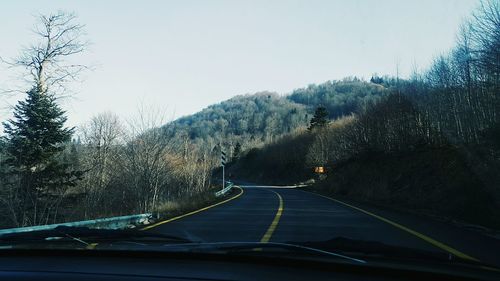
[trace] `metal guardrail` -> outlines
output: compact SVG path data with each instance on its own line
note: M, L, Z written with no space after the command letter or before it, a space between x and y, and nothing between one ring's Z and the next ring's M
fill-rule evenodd
M226 183L226 187L223 189L215 193L215 196L218 197L222 196L223 195L229 191L231 190L234 185L232 182L227 181Z
M53 229L59 226L85 227L94 228L118 229L125 228L132 224L145 224L152 218L152 214L149 213L136 215L114 217L91 220L72 222L37 226L25 227L5 229L0 229L0 235L14 233L43 230L48 230Z

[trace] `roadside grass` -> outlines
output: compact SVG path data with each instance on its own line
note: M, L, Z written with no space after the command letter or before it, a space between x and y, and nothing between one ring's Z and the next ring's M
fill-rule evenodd
M153 213L154 221L150 222L150 224L160 221L165 220L179 216L217 203L223 201L236 195L239 191L235 188L234 188L223 196L219 197L214 196L216 191L220 190L220 187L216 187L214 186L206 191L189 197L183 198L176 200L169 200L162 202L159 206Z

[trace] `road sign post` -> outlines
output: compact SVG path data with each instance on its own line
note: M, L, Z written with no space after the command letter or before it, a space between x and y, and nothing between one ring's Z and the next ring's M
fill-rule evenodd
M222 174L222 190L224 190L225 186L225 170L226 158L226 154L222 149L221 151L221 158Z

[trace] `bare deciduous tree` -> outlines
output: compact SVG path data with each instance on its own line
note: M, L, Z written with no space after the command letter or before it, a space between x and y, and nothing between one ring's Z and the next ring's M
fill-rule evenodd
M147 108L140 106L137 118L128 122L129 131L125 154L126 159L124 169L133 176L130 186L139 206L138 211L143 212L150 211L156 208L159 199L163 191L162 187L166 186L168 179L168 168L165 159L166 154L171 148L170 141L163 133L161 126L167 122L164 118L165 114L160 110L156 110L153 108Z
M29 79L25 79L33 87L42 93L47 93L50 88L53 94L64 94L66 82L77 79L80 73L89 67L81 64L68 63L67 60L70 56L81 53L85 50L89 43L83 39L84 31L84 25L76 23L76 15L64 12L59 12L49 15L40 15L33 31L41 40L24 49L18 57L10 61L2 60L11 67L20 67L25 69L28 75Z
M97 206L104 205L103 200L106 200L105 193L115 171L112 164L119 156L119 145L123 142L124 130L118 116L110 112L106 112L93 117L89 123L82 128L82 137L84 148L85 146L83 162L86 174L81 186L86 194L85 213L85 217L92 215L97 210Z

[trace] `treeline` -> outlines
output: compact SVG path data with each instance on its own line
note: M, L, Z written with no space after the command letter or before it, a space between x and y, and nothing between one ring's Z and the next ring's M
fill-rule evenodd
M165 136L164 132L159 128L161 124L157 116L141 111L140 117L124 126L117 117L110 113L103 113L93 118L82 130L80 141L72 144L78 158L79 170L85 171L84 177L73 190L83 197L78 200L82 206L76 210L84 210L83 217L88 218L103 216L141 213L157 211L165 201L184 200L207 190L211 185L211 172L216 163L211 151L196 147L190 144L180 144ZM185 149L179 149L185 145L189 146Z
M134 121L123 122L113 113L102 113L92 118L88 123L73 134L73 141L61 142L57 153L50 157L41 149L37 152L35 142L28 142L29 148L22 149L24 153L33 155L36 159L25 159L26 165L18 165L19 157L13 157L10 151L16 147L10 139L2 138L0 160L3 160L0 169L0 198L2 203L0 211L2 227L28 226L112 216L161 211L163 204L174 201L181 202L197 195L205 193L211 186L211 172L217 164L212 151L204 150L191 144L184 150L179 149L180 144L165 136L158 118L142 111ZM58 167L45 165L50 162L57 163Z
M361 110L364 105L377 101L381 97L388 93L392 85L392 79L386 79L384 84L381 79L380 84L366 82L355 77L351 77L338 81L329 81L325 83L317 85L313 84L305 88L295 90L286 98L294 102L307 106L310 113L316 108L322 106L326 108L329 114L330 119L339 118Z
M282 136L294 132L298 129L307 127L313 112L317 106L323 105L327 108L331 118L348 115L357 112L364 106L377 100L389 92L389 85L380 85L363 81L355 77L345 79L341 81L330 81L317 85L311 85L306 88L294 90L290 95L283 96L269 92L262 92L251 95L245 95L237 96L221 103L210 106L198 113L178 119L164 126L168 136L180 140L191 141L200 146L208 146L214 148L221 144L229 153L231 158L237 157L234 152L237 147L246 150L261 146L265 143L271 143L278 140Z
M288 176L302 175L300 181L313 177L313 166L325 166L328 174L317 186L327 192L373 202L384 202L392 206L418 209L499 227L500 221L494 215L500 204L499 176L500 130L499 120L500 66L500 5L498 1L483 2L467 21L463 24L457 37L457 44L448 54L437 57L427 71L413 74L410 80L392 79L389 86L390 94L364 104L360 113L339 118L327 125L286 138L280 143L271 144L260 151L250 151L237 165L243 171L256 165L252 158L266 165L266 170L254 170L254 178L281 180L286 183ZM309 140L307 152L302 147L298 149L299 156L293 154L298 138ZM293 163L297 169L290 169L280 178L273 172ZM378 85L387 83L388 78L373 77L372 83ZM291 151L289 158L279 151Z
M27 147L20 147L10 138L3 138L0 147L0 159L2 163L0 177L1 221L3 227L25 226L130 214L159 211L165 202L186 200L191 197L207 191L211 185L211 173L216 164L211 151L205 151L188 143L188 149L180 150L179 144L166 137L162 131L157 116L152 116L142 112L136 120L124 123L113 113L103 113L96 116L83 127L73 134L73 141L65 140L53 155L47 155L47 149L43 146L37 149L35 140L26 142ZM27 157L13 157L14 148ZM22 139L26 137L25 133L16 131ZM41 136L47 138L52 136L43 136L43 132L37 132ZM46 140L50 144L54 140Z

